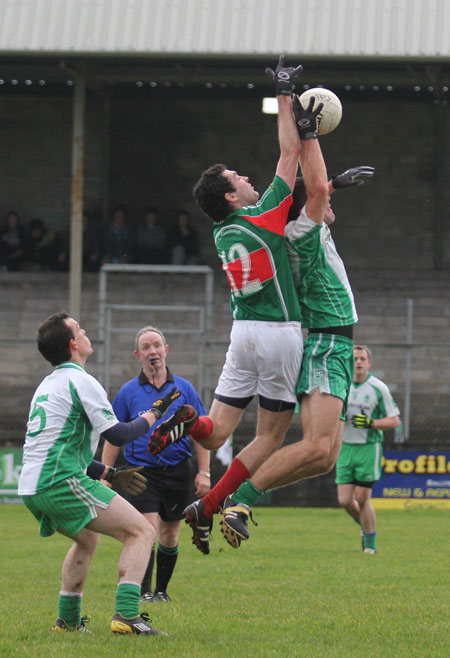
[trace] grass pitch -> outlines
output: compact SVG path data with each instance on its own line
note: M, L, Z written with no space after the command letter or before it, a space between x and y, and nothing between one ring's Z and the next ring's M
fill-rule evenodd
M169 637L113 636L108 627L113 613L119 543L102 536L90 573L84 596L83 613L90 615L93 634L49 632L56 617L61 565L70 541L58 535L44 540L37 535L37 523L23 505L0 505L1 536L0 541L2 583L0 657L131 658L146 655L179 658L226 657L273 658L367 658L448 658L450 629L449 562L450 528L448 510L378 511L378 554L374 556L362 554L358 526L340 509L256 508L257 528L250 526L251 538L238 549L229 548L217 528L213 531L212 554L203 557L190 543L190 529L183 524L178 563L169 590L173 602L142 605L150 613L154 627L169 632Z

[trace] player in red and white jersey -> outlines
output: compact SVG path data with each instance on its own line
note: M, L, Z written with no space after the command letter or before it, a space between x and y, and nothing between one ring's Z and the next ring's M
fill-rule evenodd
M295 80L303 68L286 67L281 55L276 71L266 70L274 83L279 106L278 129L280 156L273 181L261 198L245 175L241 175L222 164L215 165L204 171L194 189L194 196L202 209L214 223L214 236L217 250L231 287L231 308L233 319L230 344L209 415L198 419L188 433L210 451L219 448L233 432L239 423L246 407L255 395L259 395L259 409L256 436L236 457L225 475L203 499L195 502L185 510L186 519L193 529L193 543L205 554L209 552L209 538L213 515L218 512L222 501L255 471L282 443L296 404L295 388L300 369L303 349L299 306L286 251L284 232L298 166L301 145L292 110L291 95L295 88ZM158 451L178 438L177 417L165 423L151 437L149 451Z

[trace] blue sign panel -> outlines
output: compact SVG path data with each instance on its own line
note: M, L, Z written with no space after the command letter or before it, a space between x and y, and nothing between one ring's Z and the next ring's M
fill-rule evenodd
M436 501L446 501L450 504L450 452L406 451L384 451L382 462L382 475L380 480L373 485L373 499L395 500Z

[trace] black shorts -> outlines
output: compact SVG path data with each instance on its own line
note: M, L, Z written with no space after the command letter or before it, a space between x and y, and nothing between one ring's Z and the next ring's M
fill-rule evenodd
M141 513L158 513L163 520L167 522L183 519L183 510L191 503L194 498L193 463L192 458L187 458L175 466L168 466L161 468L157 467L151 468L146 466L141 472L147 479L147 488L143 493L137 496L127 495L123 496ZM128 467L135 467L135 464L129 464Z

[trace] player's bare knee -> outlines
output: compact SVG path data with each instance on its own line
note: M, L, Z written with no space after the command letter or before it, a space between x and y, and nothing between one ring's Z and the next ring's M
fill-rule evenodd
M204 447L209 450L216 450L224 445L229 435L224 434L226 433L215 432L215 429L212 434L204 441L200 444Z
M347 511L352 505L352 497L345 493L338 493L338 502L341 507L344 507Z
M366 495L357 495L356 498L356 500L360 508L362 509L370 500Z
M149 522L142 516L139 514L133 518L134 523L129 523L122 531L121 536L117 537L124 543L128 540L140 540L144 542L153 543L155 535L154 529Z
M85 550L91 555L93 555L95 551L98 544L99 538L99 534L97 533L92 532L88 538L87 538Z
M318 472L318 474L324 474L329 472L333 468L334 464L334 460L332 452L330 442L325 439L320 441L314 442L311 457L311 461L316 463Z
M140 538L141 536L143 540L149 543L151 543L154 539L154 530L152 526L146 521L144 521L144 524L140 524L137 533Z
M78 548L89 555L93 555L96 549L99 539L99 533L91 531L85 528L74 540Z
M325 474L331 472L333 469L335 465L336 461L336 458L331 452L326 458L324 462L324 469L323 473Z

